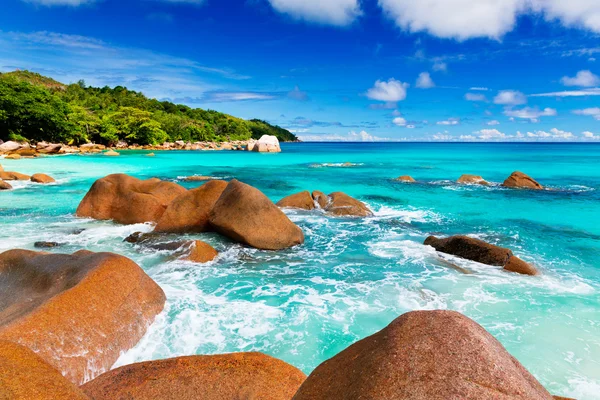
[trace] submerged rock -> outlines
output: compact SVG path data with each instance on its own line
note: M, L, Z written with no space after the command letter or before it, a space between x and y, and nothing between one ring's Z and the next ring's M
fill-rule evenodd
M208 218L215 204L227 186L227 182L220 180L214 180L206 183L198 188L187 191L181 194L170 203L156 225L155 232L171 232L175 233L196 232L204 232L209 230L209 225Z
M286 197L280 200L276 205L283 208L296 208L300 209L311 210L315 208L314 200L313 199L308 191L304 191Z
M35 173L37 174L32 175L30 179L32 182L46 184L55 182L55 179L45 174L39 173Z
M102 154L105 156L120 156L120 153L117 152L113 150L110 150Z
M61 246L63 244L56 242L38 241L34 243L34 247L37 248L53 248Z
M301 229L297 226L274 204L259 190L236 180L231 180L215 204L209 216L209 222L216 231L234 240L259 249L270 250L278 250L304 243L304 235Z
M552 400L552 396L544 388L497 340L474 321L454 311L415 311L402 315L381 331L354 344L320 365L313 371L294 396L293 400L333 399L356 400L360 399L371 400L384 399L388 400L506 399Z
M536 181L534 179L523 173L518 171L515 171L505 180L502 186L512 188L525 188L529 189L540 190L544 187Z
M400 182L408 183L412 183L416 182L415 179L410 176L406 175L402 176L401 176L393 180Z
M424 244L434 247L438 251L492 266L499 266L509 271L529 275L537 275L538 271L532 266L514 255L511 250L487 243L481 240L461 235L457 235L442 239L430 236L425 240Z
M457 181L457 183L464 184L474 184L485 185L489 185L489 183L480 176L467 174L463 174Z
M6 171L0 171L0 179L7 181L25 181L30 180L31 177L28 175L22 174L18 172Z
M157 314L162 311L165 301L165 295L161 289L139 266L129 259L112 253L94 253L82 250L70 255L18 250L11 250L0 254L0 273L3 277L0 287L0 339L14 341L31 349L71 381L78 384L110 368L122 352L134 346L144 334L147 328Z
M208 176L201 176L196 175L192 176L189 176L183 179L186 181L196 182L198 181L202 182L205 181L209 181L213 179L212 177Z
M8 183L0 179L0 190L8 190L12 189L12 186Z
M81 400L90 399L77 386L62 376L60 372L46 362L31 350L14 342L0 340L0 399L13 400L39 399L50 400Z
M106 400L128 399L145 400L184 399L223 400L287 400L291 399L306 377L300 370L282 361L260 353L238 353L219 355L199 355L138 363L121 367L106 373L80 387L90 398Z
M118 223L129 224L158 221L172 201L187 190L173 182L167 182L154 178L143 181L124 174L113 174L100 179L94 183L77 208L76 215L80 217L88 217L100 220L113 220Z
M326 211L337 216L350 216L365 217L373 215L372 211L362 202L342 192L335 192L329 195L330 200L328 204L325 208Z

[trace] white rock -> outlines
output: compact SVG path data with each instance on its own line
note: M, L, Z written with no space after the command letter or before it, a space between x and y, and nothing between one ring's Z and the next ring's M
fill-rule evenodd
M21 146L19 143L13 141L9 141L0 145L0 152L5 152L14 151L22 147Z
M269 135L263 135L256 143L253 147L252 151L259 152L282 152L277 137Z

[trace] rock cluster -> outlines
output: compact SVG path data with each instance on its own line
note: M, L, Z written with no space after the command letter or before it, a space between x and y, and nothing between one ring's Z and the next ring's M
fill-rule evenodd
M311 210L318 207L331 214L337 216L343 216L366 217L373 215L372 211L362 202L342 192L336 192L326 195L322 192L313 190L312 194L307 191L303 191L286 197L280 200L276 205L283 208L296 208L300 209Z
M3 167L0 164L0 190L8 190L12 189L12 185L5 181L25 181L30 180L35 183L39 183L44 184L56 182L53 178L45 174L37 173L31 176L17 172L11 171L4 171Z

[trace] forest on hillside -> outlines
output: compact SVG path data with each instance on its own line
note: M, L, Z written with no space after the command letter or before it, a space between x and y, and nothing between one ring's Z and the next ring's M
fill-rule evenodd
M225 141L257 139L266 134L277 136L280 141L296 141L296 136L287 130L258 119L246 120L212 110L206 110L149 98L144 95L121 86L97 88L87 86L84 81L66 85L39 74L27 71L15 71L0 74L0 139L35 142L44 141L56 143L77 144L92 142L108 145L124 142L129 144L154 145L181 140L193 142L200 141Z

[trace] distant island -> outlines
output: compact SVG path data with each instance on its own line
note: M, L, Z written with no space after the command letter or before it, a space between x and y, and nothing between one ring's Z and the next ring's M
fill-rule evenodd
M0 73L0 140L22 142L46 142L79 145L91 142L108 146L124 143L128 145L159 145L165 142L226 142L258 139L264 135L276 136L279 141L298 141L297 137L289 131L259 119L246 120L212 110L206 110L149 98L141 93L130 90L122 86L97 88L87 86L83 80L67 85L40 74L24 70Z

